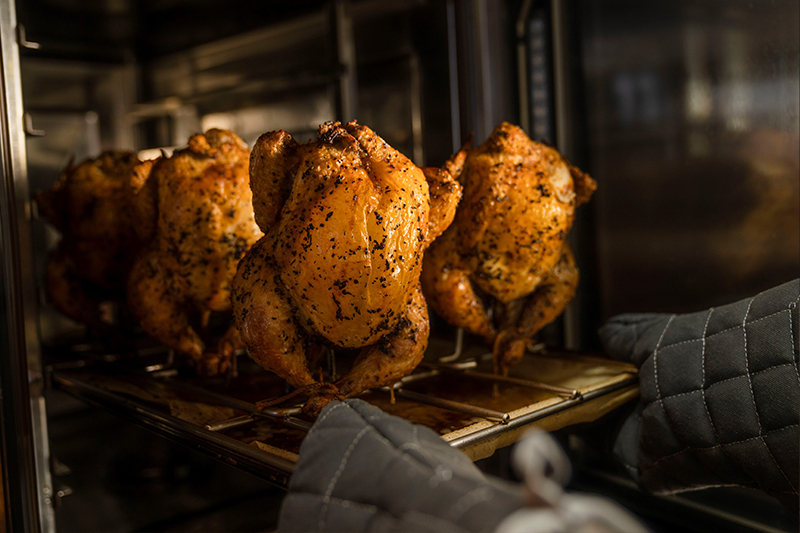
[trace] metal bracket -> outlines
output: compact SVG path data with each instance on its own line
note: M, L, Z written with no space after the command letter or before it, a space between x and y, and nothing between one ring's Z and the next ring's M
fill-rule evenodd
M46 135L46 131L33 128L33 122L32 117L28 111L23 114L23 129L26 135L34 137L42 137Z
M63 499L69 495L73 494L73 490L70 486L62 485L54 490L53 496L51 500L55 508L58 509L62 504Z
M20 46L27 49L36 50L40 49L40 44L36 42L28 41L26 37L26 30L24 25L18 23L17 28L17 41Z

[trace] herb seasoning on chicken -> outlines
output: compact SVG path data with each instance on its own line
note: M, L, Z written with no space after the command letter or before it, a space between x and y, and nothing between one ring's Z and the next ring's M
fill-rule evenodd
M505 372L518 361L531 337L558 316L573 297L577 287L579 274L566 238L574 219L575 208L588 200L596 188L595 181L563 159L555 149L530 140L521 129L508 123L501 123L481 147L461 150L463 167L453 169L464 188L464 198L459 206L454 223L432 246L426 255L422 277L425 293L437 313L450 323L482 337L494 347L495 371ZM487 309L494 302L499 302L493 321Z
M203 135L191 136L187 148L156 160L145 185L137 196L134 208L138 218L137 229L152 244L135 262L128 284L128 297L131 308L146 332L177 352L193 358L199 374L214 375L233 370L235 348L242 344L233 325L220 342L216 352L207 350L199 332L207 326L211 312L231 313L230 285L239 261L245 253L262 235L255 221L248 173L249 153L247 145L230 131L211 129Z
M106 328L112 319L103 313L102 303L106 301L125 302L124 289L131 262L141 247L130 212L130 202L140 183L134 170L146 166L133 153L107 151L96 158L87 160L74 167L70 164L52 188L35 196L40 214L51 222L63 235L58 248L49 256L45 277L45 285L48 298L54 307L66 316L95 328Z
M307 390L311 397L304 410L314 415L333 398L351 397L371 388L390 385L411 372L421 360L427 345L429 328L427 307L418 282L425 248L452 220L461 189L445 169L420 169L366 127L353 122L343 125L337 122L321 125L317 141L299 145L283 130L262 135L253 149L250 168L256 219L265 234L241 262L233 284L233 305L237 325L251 355L260 365L287 380L290 385ZM325 345L362 349L352 369L333 384L319 384L308 365ZM437 194L432 199L426 177Z

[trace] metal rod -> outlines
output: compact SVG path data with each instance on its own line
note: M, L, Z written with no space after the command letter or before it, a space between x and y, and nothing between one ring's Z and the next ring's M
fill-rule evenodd
M417 53L411 53L408 60L410 73L410 95L412 126L412 137L413 149L412 147L413 160L417 165L424 165L422 102L421 75L420 61Z
M570 40L574 38L574 27L569 27L568 6L566 0L551 0L551 33L553 84L553 103L555 114L555 145L562 156L573 161L577 159L576 148L576 140L578 136L573 133L577 125L575 107L573 100L576 91L575 76L571 75L574 60L569 48ZM564 347L574 349L579 347L581 325L577 310L581 302L581 292L578 292L562 314ZM574 242L576 231L573 231L570 242Z
M446 4L447 22L448 65L450 104L452 148L454 154L462 147L461 137L459 89L458 55L458 51L456 21L455 4L454 0L447 0Z
M451 400L444 399L400 388L397 388L393 390L397 396L403 398L417 402L471 415L484 418L506 424L510 421L510 414Z
M247 445L239 441L167 414L160 412L145 404L136 402L59 372L53 372L52 381L58 388L75 396L88 403L105 409L168 437L210 454L217 458L238 466L280 486L286 486L290 475L294 471L295 463L284 458Z
M463 348L464 328L457 328L456 333L454 353L439 358L439 363L450 363L457 360L461 356Z
M239 410L255 416L271 419L289 427L307 432L311 427L310 423L293 417L292 415L298 414L301 409L291 409L269 408L259 411L254 404L211 391L186 383L171 378L167 378L160 381L169 387L186 392L209 402Z
M526 34L526 27L532 4L532 0L524 0L516 22L517 52L518 84L520 117L520 125L527 134L531 136L530 121L529 96L528 86L527 53L525 40Z
M341 69L339 81L339 114L337 118L343 122L348 122L355 119L357 115L357 70L356 50L353 33L353 22L350 13L350 0L336 0L332 3L335 45L338 63Z
M232 418L215 423L203 426L210 431L214 431L215 432L224 430L249 424L255 421L255 417L249 414Z
M327 348L326 352L328 371L331 381L335 381L337 379L336 360L336 356L335 352L333 348Z
M533 388L550 392L567 397L571 399L580 399L583 395L577 390L543 383L529 380L468 370L464 370L463 373L468 376L475 377L481 379L518 385L524 387Z
M414 373L404 377L400 379L400 381L394 384L391 388L398 388L403 385L430 378L435 376L439 374L439 371L433 370L428 372Z
M32 115L28 112L23 113L23 129L26 135L33 137L42 137L46 135L46 133L44 130L36 129L33 124Z
M452 368L447 365L440 365L429 363L421 363L426 367L433 368L442 371L453 373L459 373L464 375L494 382L502 382L547 391L573 399L581 398L581 393L577 390L548 384L525 379L511 377L465 369Z
M36 42L30 41L27 38L25 25L21 24L17 24L17 36L19 45L27 49L36 50L40 49L40 44Z
M544 408L510 419L508 424L493 426L451 440L447 443L456 448L462 448L488 439L498 434L527 425L535 421L563 411L582 402L586 402L621 389L638 384L638 377L632 377L614 384L583 394L582 399L567 399Z

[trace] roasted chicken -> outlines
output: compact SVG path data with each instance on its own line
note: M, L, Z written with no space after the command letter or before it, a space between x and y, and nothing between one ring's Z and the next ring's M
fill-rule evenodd
M368 389L393 384L417 367L427 346L429 327L427 307L418 284L424 249L453 219L461 188L446 169L420 169L368 128L353 121L349 124L327 123L320 127L316 141L298 145L284 130L263 134L253 149L250 168L256 220L266 235L244 256L233 283L233 305L236 323L251 356L262 365L311 397L304 408L308 414L317 414L331 399L350 397ZM333 383L321 383L310 366L317 355L328 346L362 349L351 370Z
M507 122L497 127L484 144L476 148L464 148L461 153L462 166L455 164L452 170L464 186L464 196L452 225L426 252L422 277L425 293L434 309L445 320L483 338L494 347L495 371L504 373L521 357L530 338L559 315L575 294L579 274L566 238L574 220L575 208L588 200L596 188L595 181L563 159L555 149L530 140L521 129ZM495 308L490 318L489 308Z
M135 231L129 204L138 186L134 171L141 163L134 153L108 151L93 159L89 159L76 166L70 164L51 189L36 195L38 211L61 233L62 239L56 250L51 253L46 266L45 287L48 298L52 305L63 314L90 327L103 329L112 322L112 317L102 311L104 302L124 302L124 288L132 259L139 251L141 243Z
M132 310L146 332L177 352L189 356L194 360L198 373L210 376L234 370L234 351L242 345L233 326L224 334L216 349L208 350L202 336L212 312L231 313L230 285L239 261L262 234L255 222L248 172L249 150L246 144L229 130L211 129L203 135L199 134L190 138L187 148L177 151L170 157L161 157L155 161L136 199L133 211L141 237L151 244L134 264L128 284L128 299Z

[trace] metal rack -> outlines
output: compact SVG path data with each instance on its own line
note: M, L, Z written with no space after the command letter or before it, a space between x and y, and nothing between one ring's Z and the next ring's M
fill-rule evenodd
M132 354L127 356L98 352L85 352L82 357L46 367L49 385L176 441L206 453L279 486L286 486L295 466L298 450L313 421L303 416L299 406L258 408L258 398L281 396L286 386L280 379L242 358L239 376L231 381L220 379L201 381L187 368L169 365L171 358L165 353L156 355L163 360L154 364L151 355ZM393 387L363 393L361 398L391 413L436 430L447 442L476 459L490 455L498 448L511 444L533 423L551 429L599 417L638 394L635 366L570 352L541 352L529 355L509 378L482 371L491 364L476 346L455 363L439 363L434 354L443 352L434 344L426 359L415 372ZM531 379L537 374L556 378L549 383ZM470 394L466 397L459 389L467 389Z

